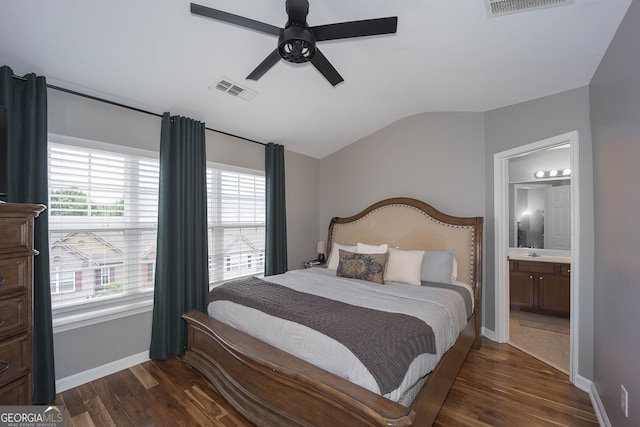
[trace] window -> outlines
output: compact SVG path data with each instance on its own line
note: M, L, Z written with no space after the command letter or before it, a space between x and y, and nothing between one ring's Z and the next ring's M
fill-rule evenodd
M59 268L51 270L51 290L52 294L56 294L68 292L73 292L75 289L75 278L73 272L66 271L59 271Z
M108 285L110 282L110 273L109 268L101 268L100 270L96 270L97 275L98 279L96 282L96 286L98 286L102 287Z
M138 312L151 309L155 271L159 178L159 163L157 154L114 145L50 134L49 142L49 235L52 301L55 330L63 330L121 316L123 312ZM209 267L209 284L242 276L262 273L264 268L265 182L263 173L210 164L207 168Z
M149 274L148 265L154 263L156 243L159 163L151 155L135 155L126 147L100 145L84 140L81 147L75 139L51 136L49 146L49 239L51 274L52 308L84 304L111 297L126 297L147 292L153 289L153 274Z
M207 168L209 250L209 276L211 284L238 277L263 273L264 267L262 262L253 262L264 258L265 236L265 179L263 175L251 172L229 170L218 166L212 166Z

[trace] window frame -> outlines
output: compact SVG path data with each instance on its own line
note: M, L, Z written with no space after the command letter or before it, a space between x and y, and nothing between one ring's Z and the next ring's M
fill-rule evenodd
M141 289L134 293L126 295L103 296L97 299L79 304L69 304L52 307L52 321L54 334L107 321L152 311L153 307L153 288L149 289ZM159 160L159 153L117 144L107 143L52 133L48 133L48 142L86 149L100 150L129 156L133 156ZM111 275L110 269L114 265L105 265L96 269L101 271L101 282L103 269ZM157 229L157 220L155 225Z
M150 312L153 308L153 288L149 289L142 289L137 293L126 295L104 296L98 299L83 303L59 306L52 308L53 326L53 333L57 333L121 318ZM118 144L107 143L69 136L49 133L48 142L73 146L84 149L96 149L126 155L159 159L159 153ZM207 162L207 169L211 168L228 172L264 176L264 171L245 168L213 162ZM264 250L261 254L251 258L254 265L264 266ZM148 277L150 264L153 268L153 276L155 276L155 261L140 263L148 269L144 274ZM230 279L210 280L209 289ZM250 226L257 226L257 224L237 224L231 228ZM207 226L208 232L212 228L209 222ZM108 270L111 267L106 265L102 267ZM74 289L77 285L74 274ZM249 273L246 275L256 275L256 273ZM264 228L266 224L260 225ZM212 264L210 260L208 267Z
M210 281L209 282L209 288L211 289L228 281L243 277L253 276L262 277L264 273L264 262L253 262L258 268L263 267L259 272L248 272L245 274L238 274L227 278L219 277L227 273L232 273L239 270L234 267L234 260L237 256L241 259L247 257L247 254L240 255L224 253L222 254L223 258L218 261L221 266L218 270L218 274L211 279L211 275L212 265L215 264L215 255L209 251L209 260L208 264ZM265 221L261 223L257 222L240 222L232 224L222 222L212 225L208 217L207 231L214 236L217 232L227 229L248 228L261 227L264 231L264 236L266 239L266 216ZM265 188L266 186L266 176L265 171L242 167L229 165L208 161L206 165L207 169L214 169L219 171L249 175L259 176L265 179ZM263 261L265 257L265 247L261 252L256 255L255 260ZM212 212L212 207L208 205L207 210L208 214L218 214ZM264 210L266 215L266 194ZM209 201L210 194L208 192L207 196Z

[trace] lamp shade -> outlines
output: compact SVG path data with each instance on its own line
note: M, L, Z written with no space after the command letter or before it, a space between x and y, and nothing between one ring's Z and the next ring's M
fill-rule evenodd
M315 251L319 254L325 254L326 250L326 242L322 241L318 242L317 243L317 251Z

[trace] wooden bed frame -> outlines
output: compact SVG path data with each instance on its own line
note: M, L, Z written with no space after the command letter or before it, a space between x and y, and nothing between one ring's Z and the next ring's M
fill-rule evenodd
M358 214L347 218L332 218L326 247L331 248L331 242L379 244L388 243L390 247L437 250L442 249L454 249L458 265L458 280L471 284L474 290L475 310L467 325L452 348L445 354L408 407L387 399L241 332L194 309L182 315L188 325L189 335L188 346L182 360L201 372L228 402L250 421L259 426L425 426L433 424L470 349L480 345L483 217L455 217L444 214L424 202L408 198L393 198L376 203Z

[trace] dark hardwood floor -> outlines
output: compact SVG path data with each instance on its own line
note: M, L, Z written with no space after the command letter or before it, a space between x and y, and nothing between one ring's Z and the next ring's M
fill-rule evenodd
M569 383L567 376L507 344L499 344L484 339L482 349L470 353L436 421L436 426L510 426L598 426L589 396ZM182 363L179 358L173 357L165 361L149 361L144 363L58 394L56 404L66 406L65 426L200 426L251 427L249 423L226 403L199 373Z

